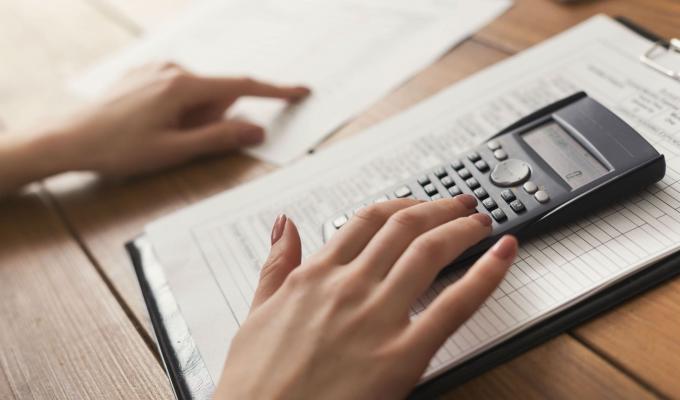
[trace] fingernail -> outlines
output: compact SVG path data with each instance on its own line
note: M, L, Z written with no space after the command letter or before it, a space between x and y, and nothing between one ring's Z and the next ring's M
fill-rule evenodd
M238 134L238 139L240 144L246 146L253 145L261 143L264 139L264 133L263 129L259 128L251 128L251 129L240 131Z
M280 214L276 219L272 229L271 236L271 245L273 245L282 237L285 227L287 220L286 214Z
M515 237L508 235L501 238L490 250L492 254L499 258L504 259L508 259L515 256L517 244Z
M475 214L473 214L469 217L477 221L484 226L491 226L492 222L490 216L486 214L478 213Z
M455 198L463 204L466 208L470 209L474 209L477 205L477 201L475 197L471 195L467 194L462 194L455 197Z

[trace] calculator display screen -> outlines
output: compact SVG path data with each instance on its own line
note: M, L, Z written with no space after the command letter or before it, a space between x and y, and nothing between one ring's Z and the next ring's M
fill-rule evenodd
M607 173L608 169L585 148L557 123L551 122L522 134L524 141L550 165L557 174L574 189L589 183Z

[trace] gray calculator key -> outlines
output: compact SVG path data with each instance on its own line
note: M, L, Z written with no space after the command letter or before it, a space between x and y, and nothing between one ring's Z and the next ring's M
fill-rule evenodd
M459 176L463 179L467 179L471 177L472 176L470 172L465 168L463 168L458 171Z
M453 186L449 188L448 191L451 196L456 196L462 194L462 192L457 186Z
M482 172L487 172L485 171L489 170L489 165L483 160L477 160L479 161L475 162L475 166L478 170Z
M468 153L468 155L467 156L470 161L475 162L481 159L481 156L476 152L475 151Z
M446 177L441 178L441 184L447 188L448 188L454 185L455 183L451 177L447 175Z
M500 143L496 140L489 140L491 141L487 142L487 147L491 150L496 150L501 148L501 147Z
M523 188L526 192L530 194L534 194L538 189L537 185L533 182L532 181L528 181L523 184Z
M515 196L513 192L509 189L506 189L501 192L501 196L503 199L504 200L509 203L515 199Z
M499 160L504 160L508 157L507 153L503 150L502 149L498 149L493 152L495 158Z
M403 198L408 196L411 195L411 191L409 187L407 186L403 186L399 188L394 192L395 197L399 198Z
M538 190L534 195L534 196L537 201L541 203L545 203L549 201L550 199L548 193L542 190Z
M497 208L497 205L493 198L489 197L482 201L482 203L487 210L492 210Z
M511 208L512 208L514 212L519 213L523 212L526 210L524 205L521 201L516 199L509 204Z
M514 186L529 178L531 171L528 164L522 160L514 159L510 159L499 163L495 166L490 176L490 180L496 185L502 187Z
M372 202L376 203L380 203L386 201L390 200L389 199L387 195L383 195L379 197L373 200L375 201Z
M464 166L464 164L459 160L455 160L451 162L451 167L455 170L459 170L463 168Z
M342 215L334 220L333 222L333 226L337 229L339 229L343 226L348 222L348 218L344 215Z
M418 177L417 182L422 186L424 186L430 183L430 179L425 175Z
M474 192L475 196L480 199L483 199L489 196L487 192L483 187L480 187L474 190Z
M437 200L442 199L442 198L441 194L437 193L431 196L431 200Z
M475 189L479 187L480 185L478 181L474 178L470 178L465 181L465 182L471 189Z
M497 208L493 210L492 209L491 214L493 217L497 222L501 222L505 220L507 217L505 213L499 208Z
M438 167L438 168L434 170L434 174L439 178L441 178L447 175L447 173L444 167Z
M426 193L430 196L438 192L436 188L432 183L428 184L423 188Z

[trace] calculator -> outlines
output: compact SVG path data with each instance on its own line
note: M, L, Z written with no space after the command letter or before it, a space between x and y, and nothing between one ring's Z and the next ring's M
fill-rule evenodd
M345 225L357 210L370 204L397 198L411 198L423 200L434 200L466 193L478 198L477 211L492 216L492 232L489 237L464 253L456 262L461 262L485 250L501 236L508 233L524 238L546 229L576 220L587 211L619 200L661 179L666 169L664 157L634 129L605 107L582 91L532 113L499 132L484 143L463 154L453 157L447 162L417 174L409 179L387 188L339 212L322 225L324 242Z

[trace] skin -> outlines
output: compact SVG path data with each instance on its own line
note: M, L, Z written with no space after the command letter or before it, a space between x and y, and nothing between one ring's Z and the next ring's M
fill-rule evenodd
M232 342L220 382L215 393L215 399L316 399L321 395L326 399L372 399L405 397L418 381L437 350L477 309L499 284L517 254L517 241L511 236L504 237L469 269L463 278L443 291L417 319L409 320L409 308L432 283L439 272L466 249L490 234L489 216L475 213L476 200L467 194L455 198L423 203L408 199L390 201L362 209L318 252L302 262L300 237L293 222L280 216L273 229L271 254L263 268L249 316Z
M19 135L0 135L0 194L8 193L28 183L66 171L94 171L105 177L119 178L153 172L189 161L200 157L228 153L244 147L256 145L264 141L265 133L261 127L245 121L224 118L225 111L239 98L245 96L276 98L292 103L302 99L310 93L306 87L277 86L247 78L208 78L195 75L173 64L166 63L146 66L130 72L114 88L108 97L102 99L73 116L51 125L47 130Z
M271 254L263 267L249 316L234 339L215 395L216 399L276 398L312 399L319 398L402 398L414 387L439 346L467 320L499 284L518 251L514 237L504 237L469 269L463 278L443 291L416 320L409 319L409 308L431 284L439 272L456 257L490 233L490 217L475 212L475 197L463 195L426 203L405 199L381 203L362 209L319 251L302 262L300 237L294 223L281 215L273 225ZM259 143L265 138L263 128L244 121L223 118L226 110L241 96L278 98L293 103L310 94L305 87L276 86L246 78L209 78L196 76L173 64L158 64L132 71L117 85L111 95L46 130L30 134L0 136L0 196L31 182L66 171L94 171L105 177L124 177L152 172L205 156L226 153Z

